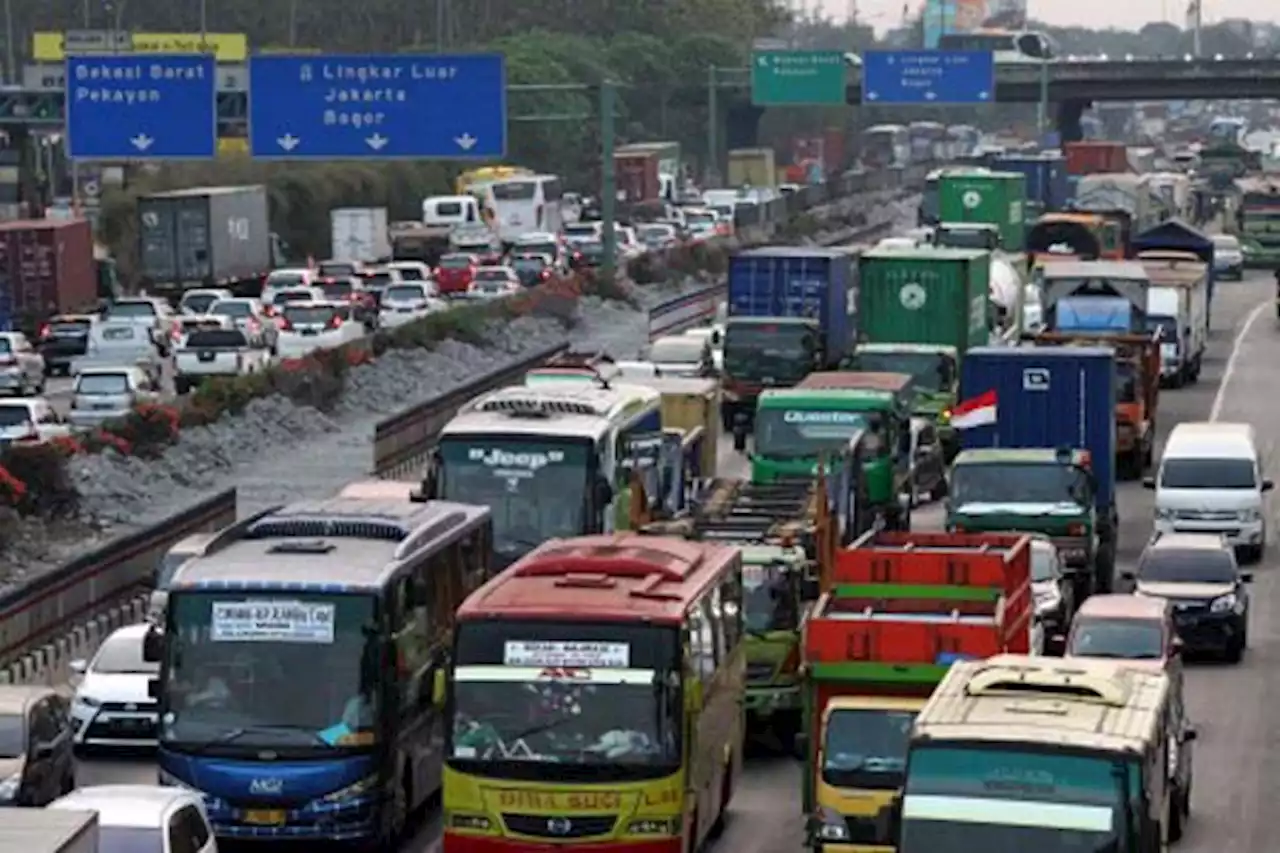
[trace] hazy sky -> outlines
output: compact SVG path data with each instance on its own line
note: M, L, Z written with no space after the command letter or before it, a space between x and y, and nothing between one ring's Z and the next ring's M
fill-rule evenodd
M1058 25L1080 25L1136 29L1151 21L1167 21L1179 24L1183 23L1187 0L1037 0L1028 0L1029 14L1034 18ZM805 0L807 6L819 5L831 16L846 18L852 5L856 5L859 17L882 31L897 25L901 21L903 0ZM1203 15L1206 23L1231 18L1243 18L1280 22L1280 0L1203 0ZM906 0L914 15L923 4L921 0Z

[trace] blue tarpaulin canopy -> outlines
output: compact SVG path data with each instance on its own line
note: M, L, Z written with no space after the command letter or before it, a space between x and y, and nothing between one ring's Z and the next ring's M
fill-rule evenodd
M1214 249L1212 238L1185 222L1176 218L1167 220L1133 237L1131 244L1131 250L1135 256L1144 251L1161 250L1188 251L1195 254L1212 268Z

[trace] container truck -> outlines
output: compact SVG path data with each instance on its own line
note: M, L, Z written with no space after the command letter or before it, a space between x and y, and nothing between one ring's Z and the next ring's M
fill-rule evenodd
M660 197L668 202L675 203L679 201L684 182L683 176L684 172L680 143L675 141L656 141L624 145L615 149L615 164L617 155L630 156L637 155L656 158L659 193L652 198Z
M1157 332L1130 334L1105 332L1092 334L1079 332L1067 333L1041 332L1023 341L1040 346L1107 346L1113 348L1115 356L1117 395L1115 406L1116 434L1116 471L1118 479L1131 480L1141 479L1143 473L1153 462L1160 380L1160 338Z
M1026 182L1026 197L1028 208L1026 219L1031 221L1042 213L1060 211L1066 209L1070 196L1067 168L1064 158L1055 154L1006 155L995 160L994 166L998 171L1023 174Z
M1208 235L1180 220L1172 219L1159 224L1133 237L1131 241L1131 249L1135 255L1156 250L1169 250L1191 252L1208 265L1207 289L1204 321L1207 328L1210 324L1216 283L1215 268L1215 243Z
M339 208L331 210L331 259L338 261L371 263L389 260L392 255L387 208Z
M806 742L802 797L809 846L816 850L891 853L899 844L894 820L888 819L902 787L910 732L916 716L954 661L1010 652L1024 654L1038 650L1043 642L1036 636L1031 571L1031 540L1027 535L870 532L836 555L830 584L809 615L805 629L802 663Z
M1126 261L1061 261L1044 265L1037 273L1041 288L1045 327L1050 330L1095 332L1102 331L1139 333L1147 330L1146 315L1150 282L1149 274L1140 262Z
M860 339L848 366L858 370L907 373L915 379L914 413L936 421L948 460L958 451L958 440L946 420L956 401L960 362L968 348L990 343L988 300L991 259L989 252L967 249L937 248L922 249L894 248L868 250L858 258L857 314Z
M90 223L83 219L64 220L22 220L0 223L0 330L21 330L33 335L38 326L53 315L65 313L94 313L101 298L110 298L99 282L100 265L95 259L95 250Z
M728 155L728 177L727 186L737 188L745 187L760 188L775 187L777 180L777 169L774 150L770 148L746 148L729 150Z
M1021 173L991 172L987 174L957 173L943 175L939 182L939 209L940 223L982 223L995 226L999 232L1001 249L1010 252L1022 252L1025 247L1027 221L1025 215L1026 191L1026 179Z
M262 279L282 258L269 224L267 191L263 185L203 187L145 195L138 199L139 269L141 287L153 293L179 299L185 290L206 287L223 287L246 293L260 292Z
M855 307L851 255L837 249L786 246L758 248L739 252L730 259L727 288L728 317L725 323L721 415L726 432L740 422L749 430L761 390L793 386L814 370L835 368L848 353L853 336Z
M1119 142L1095 140L1068 142L1063 145L1067 172L1076 175L1088 175L1100 173L1116 173L1128 171L1129 165L1126 144Z
M659 168L660 152L652 150L646 151L630 151L618 150L614 156L616 183L620 199L629 205L634 205L656 201L662 198L662 185Z
M54 808L0 807L0 850L10 853L99 853L99 822L97 812Z
M1100 173L1082 177L1076 189L1072 205L1073 210L1116 216L1122 221L1123 237L1126 248L1134 234L1149 229L1171 215L1167 210L1164 199L1153 190L1148 181L1147 176L1128 173Z
M952 420L960 430L962 450L953 462L946 514L948 529L957 532L1022 531L1048 535L1058 547L1063 564L1074 571L1077 600L1112 588L1119 516L1115 499L1116 387L1115 351L1109 347L982 347L967 352L961 372L960 398Z

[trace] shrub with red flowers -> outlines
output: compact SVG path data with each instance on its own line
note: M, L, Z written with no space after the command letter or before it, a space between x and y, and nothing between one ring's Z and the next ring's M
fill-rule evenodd
M46 443L12 445L0 453L0 505L10 502L21 514L49 517L59 517L73 514L78 505L78 495L66 464L67 459L65 444Z
M124 417L103 425L101 432L110 437L103 439L104 447L112 447L120 452L152 458L163 453L164 449L176 442L179 434L180 414L174 407L152 403L144 403L137 406Z

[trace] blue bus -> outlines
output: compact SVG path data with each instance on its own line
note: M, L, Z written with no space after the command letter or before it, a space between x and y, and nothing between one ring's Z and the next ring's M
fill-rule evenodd
M298 503L260 514L226 528L195 558L181 567L170 585L163 623L148 635L143 653L161 665L153 690L159 704L158 758L160 782L201 792L217 837L234 839L360 842L394 850L410 815L437 793L441 785L443 729L436 673L446 671L456 607L490 575L491 527L489 509L453 503L363 496Z

